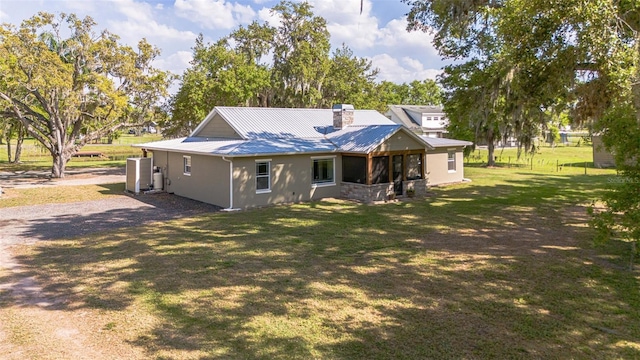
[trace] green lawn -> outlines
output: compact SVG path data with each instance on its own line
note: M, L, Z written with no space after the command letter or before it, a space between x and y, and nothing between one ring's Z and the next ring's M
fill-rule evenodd
M3 193L0 199L0 208L46 204L99 200L121 196L125 196L124 193L125 188L124 183L117 183L115 184L89 185L75 186L66 186L62 188L54 188L49 186L23 189L3 188Z
M138 157L142 155L141 149L131 147L131 144L142 143L161 140L161 135L146 134L142 136L138 136L127 134L123 134L111 144L90 144L83 147L80 151L97 151L104 154L106 158L73 158L66 166L71 168L78 167L123 167L127 157ZM52 163L51 156L46 150L33 139L26 139L23 145L22 160L22 164L9 164L7 161L7 149L6 144L0 145L0 171L17 171L40 170L50 170ZM13 141L14 147L11 153L15 153L15 140Z
M560 145L555 147L551 147L545 144L539 147L534 154L522 154L518 159L517 148L512 148L496 149L494 156L496 157L497 166L502 167L514 167L525 168L536 171L551 173L557 172L584 173L586 165L587 173L593 168L593 151L591 146L568 146ZM487 150L475 150L469 157L465 158L465 164L476 166L486 165L487 161Z
M235 213L217 213L73 239L49 241L21 249L18 259L27 275L32 275L65 300L61 312L99 314L104 321L101 333L143 349L149 358L334 359L515 358L640 358L640 276L625 270L626 245L614 242L604 247L593 247L584 206L599 196L612 181L615 171L591 169L586 176L578 170L553 173L514 167L495 168L469 167L465 173L473 182L435 189L429 198L372 206L337 200L274 207Z

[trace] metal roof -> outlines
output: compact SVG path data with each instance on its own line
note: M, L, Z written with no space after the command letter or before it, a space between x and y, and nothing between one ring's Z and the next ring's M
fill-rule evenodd
M331 109L291 109L216 107L189 137L134 145L132 146L159 151L176 151L187 153L221 156L243 156L312 153L343 152L356 152L367 153L385 141L399 130L404 131L416 140L429 146L424 140L405 128L393 122L374 110L354 110L354 124L339 130L333 128L333 115ZM217 112L244 139L212 138L198 137L197 134L207 121L211 120Z
M323 138L324 134L315 129L333 125L333 111L329 109L268 108L235 107L216 107L190 136L197 136L198 132L212 119L215 113L219 114L239 135L245 139L300 138ZM395 124L375 110L354 110L354 125L370 125Z
M354 126L350 126L339 131L328 134L327 138L333 142L337 146L340 151L349 152L367 153L383 142L397 132L403 126L396 124L391 125Z
M389 105L389 112L393 114L399 120L401 125L404 125L410 128L416 127L420 127L419 123L414 120L410 117L408 115L402 108L401 106L397 105Z
M402 124L410 128L419 127L422 120L416 118L421 118L423 114L426 115L441 115L447 117L441 106L429 105L389 105L389 109L388 113L393 113ZM431 128L434 129L439 129L443 127Z
M136 147L141 147L149 150L166 151L179 151L185 153L224 156L243 156L287 154L302 153L323 153L336 151L336 146L326 139L270 139L248 140L236 140L209 138L188 137L186 138L181 138L134 145Z
M474 144L472 142L460 140L444 138L437 138L429 137L422 135L420 137L433 148L447 147L451 147L470 146Z
M406 111L410 111L419 113L424 114L444 114L444 110L443 110L442 106L434 105L390 105L390 106L398 107Z

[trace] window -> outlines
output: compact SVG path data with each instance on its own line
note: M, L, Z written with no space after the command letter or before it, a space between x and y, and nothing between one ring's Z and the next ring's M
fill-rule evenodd
M265 193L270 192L270 161L261 160L256 162L256 193Z
M191 156L183 156L183 174L186 175L191 175Z
M362 184L366 183L366 157L348 156L342 156L342 177L343 175L342 182L358 183Z
M455 172L456 170L456 151L454 150L449 150L448 153L448 171L451 172Z
M372 162L372 184L388 183L390 182L389 177L389 156L382 156L380 157L373 157Z
M313 177L312 184L317 185L335 185L335 174L334 169L335 157L330 158L312 158L313 163L312 174Z
M406 173L406 179L411 180L422 179L422 163L421 159L422 155L420 154L411 154L407 156Z
M433 119L435 121L439 120L440 119L436 116L434 116Z

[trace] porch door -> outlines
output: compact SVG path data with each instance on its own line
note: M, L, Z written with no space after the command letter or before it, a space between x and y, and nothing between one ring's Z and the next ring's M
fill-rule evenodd
M394 155L392 159L392 163L393 173L392 172L394 187L394 191L396 195L402 195L403 191L402 187L403 173L403 155Z

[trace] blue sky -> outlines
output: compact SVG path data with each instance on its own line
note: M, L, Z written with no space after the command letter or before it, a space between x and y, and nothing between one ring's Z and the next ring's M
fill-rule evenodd
M156 67L180 74L186 69L191 58L191 48L198 33L203 33L206 42L212 42L228 34L231 30L255 20L273 23L279 21L268 11L280 0L173 0L169 1L139 0L0 0L0 22L19 25L21 21L30 17L40 11L74 13L81 17L90 16L98 23L97 29L106 29L120 36L123 42L134 45L143 37L162 50L162 56L156 60ZM333 48L345 42L357 56L369 58L380 71L378 80L387 80L399 83L415 80L434 79L444 64L431 44L432 38L429 34L418 32L407 33L406 28L406 14L410 8L399 0L364 0L364 12L360 14L360 0L308 0L314 7L313 11L327 20Z

